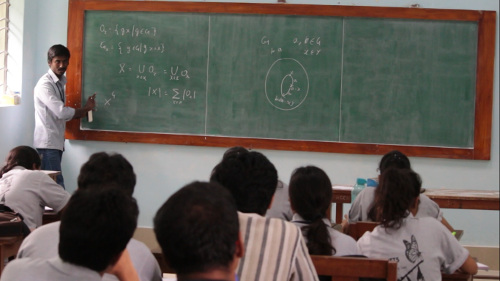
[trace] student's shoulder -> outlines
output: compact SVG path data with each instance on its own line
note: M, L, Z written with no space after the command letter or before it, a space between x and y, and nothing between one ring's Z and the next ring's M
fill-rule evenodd
M51 248L53 245L56 249L59 239L59 231L60 221L46 224L39 227L32 231L23 241L18 251L17 257L19 258L47 256L52 256L52 252L57 252L57 250Z
M291 222L282 219L265 217L257 214L251 213L252 214L238 212L239 220L240 224L240 228L248 226L252 228L263 228L280 229L287 232L292 233L300 233L300 228Z
M47 265L47 260L34 258L23 258L21 259L15 259L9 262L2 273L0 281L27 280L37 280L39 270Z
M416 217L412 216L406 219L409 222L413 222L417 221L420 226L425 226L432 227L437 225L442 226L442 224L440 221L433 217L428 216L424 217Z
M346 234L332 228L330 229L329 229L331 236L335 239L343 242L344 243L356 244L356 240L352 237Z
M148 246L144 243L140 241L133 238L132 237L129 241L129 242L127 245L127 249L130 253L132 257L133 254L142 256L147 255L152 255L152 253Z
M46 173L40 170L33 170L21 168L17 168L19 169L14 169L10 171L16 176L22 177L23 180L28 181L35 181L33 180L40 181L45 181L49 182L53 181Z

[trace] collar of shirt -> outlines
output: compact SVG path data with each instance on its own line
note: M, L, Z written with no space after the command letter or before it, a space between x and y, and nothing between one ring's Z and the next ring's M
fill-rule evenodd
M64 75L60 78L49 68L48 72L50 76L51 77L53 82L55 83L59 82L63 87L67 82L66 76Z
M307 225L311 223L311 222L306 220L297 213L294 213L292 218L292 222L295 223ZM329 218L322 218L322 220L327 226L331 226L331 224L328 219Z

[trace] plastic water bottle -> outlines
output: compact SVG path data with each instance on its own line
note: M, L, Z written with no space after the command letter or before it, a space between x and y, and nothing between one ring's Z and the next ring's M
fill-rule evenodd
M375 180L371 178L368 178L366 184L367 187L372 187L376 188L378 186L378 182Z
M351 202L355 202L354 201L356 197L365 187L366 183L366 179L361 178L357 178L356 184L354 186L351 195Z

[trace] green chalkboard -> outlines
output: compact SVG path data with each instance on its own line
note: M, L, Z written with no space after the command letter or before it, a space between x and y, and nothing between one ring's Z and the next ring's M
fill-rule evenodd
M441 20L422 16L406 18L385 16L317 15L283 12L275 14L253 12L250 4L241 4L243 12L212 12L209 3L206 11L199 11L197 3L196 11L138 10L122 2L110 8L96 2L82 14L81 100L96 92L98 105L92 122L82 118L80 131L120 132L242 139L300 141L472 149L475 145L478 59L479 23L474 20Z

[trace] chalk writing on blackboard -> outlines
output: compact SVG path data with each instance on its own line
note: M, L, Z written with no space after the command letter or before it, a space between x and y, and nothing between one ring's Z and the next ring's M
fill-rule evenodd
M266 76L265 87L266 96L269 103L278 109L283 110L292 110L297 108L305 101L309 91L309 78L306 70L302 64L298 60L291 58L283 58L275 61L269 69ZM286 73L282 75L284 69Z

